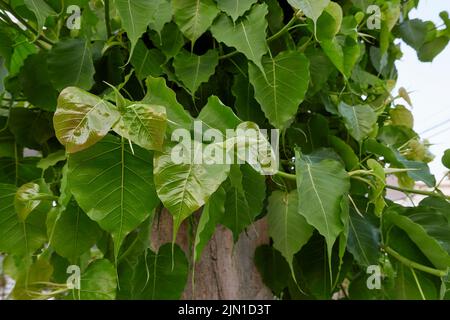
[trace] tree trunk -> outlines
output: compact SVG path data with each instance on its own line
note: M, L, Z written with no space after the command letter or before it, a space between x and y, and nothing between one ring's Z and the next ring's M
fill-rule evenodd
M215 233L203 252L201 259L195 266L194 286L192 282L192 271L189 277L182 299L273 299L272 293L263 283L259 273L253 261L255 249L260 245L269 243L266 219L262 219L248 227L247 231L241 234L238 242L234 245L232 234L229 230L222 226L217 227ZM154 250L164 243L171 242L172 236L172 220L170 214L164 209L160 218L153 226L152 243ZM190 250L188 226L185 221L180 228L177 238L177 242L189 257Z

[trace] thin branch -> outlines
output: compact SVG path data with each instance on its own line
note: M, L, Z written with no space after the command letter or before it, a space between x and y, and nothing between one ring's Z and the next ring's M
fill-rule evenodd
M447 271L443 270L435 269L418 263L410 260L407 258L403 256L388 246L383 247L383 248L386 252L405 265L411 268L413 268L424 272L438 277L443 277L447 275Z
M410 193L428 196L431 196L442 197L448 200L450 200L450 196L442 195L434 191L429 191L413 189L405 188L400 187L391 185L386 185L386 188L402 192L406 194Z

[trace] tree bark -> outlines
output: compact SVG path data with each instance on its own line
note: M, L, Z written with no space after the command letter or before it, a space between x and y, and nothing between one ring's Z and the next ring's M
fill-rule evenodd
M218 226L212 238L204 249L200 261L196 263L195 268L194 281L192 281L192 271L189 277L182 299L273 299L273 294L263 283L259 273L253 261L255 250L258 246L269 243L269 237L267 231L267 224L265 219L260 219L247 228L247 232L241 234L238 241L234 244L231 231L222 226ZM154 223L152 235L152 243L153 249L157 249L160 245L172 241L172 220L170 214L164 209L159 219ZM191 260L192 243L189 239L189 229L186 221L180 228L176 242ZM196 216L198 222L199 212Z

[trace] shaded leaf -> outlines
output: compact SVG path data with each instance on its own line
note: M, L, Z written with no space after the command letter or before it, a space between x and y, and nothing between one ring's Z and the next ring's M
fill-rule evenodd
M225 206L224 206L226 195L225 189L223 187L219 187L219 188L210 198L203 208L201 216L197 226L195 238L194 243L194 259L197 263L200 260L203 250L213 235L217 225L222 218L225 212Z
M253 223L254 219L260 214L263 208L263 202L265 198L265 180L264 176L255 171L247 165L233 166L230 172L230 178L225 188L226 192L225 209L225 214L220 222L233 232L233 236L235 243L238 239L243 230Z
M82 89L89 90L95 82L93 77L95 72L90 43L88 40L76 39L68 39L56 43L49 52L47 60L50 78L55 88L60 91L67 87L72 86L78 87Z
M91 248L98 240L101 234L101 230L96 223L89 218L74 201L71 201L61 213L54 226L51 241L51 245L59 255L68 259L72 263L77 263L80 256Z
M173 64L177 78L182 81L185 86L189 89L191 95L194 95L201 83L207 82L210 77L215 73L215 69L218 64L219 63L217 50L211 49L201 56L190 53L185 50L183 50L175 56Z
M150 75L154 77L158 77L162 72L161 66L164 62L165 59L162 53L157 49L148 49L145 44L142 40L138 40L134 51L130 61L134 68L136 73L136 75L139 79L143 79Z
M296 190L294 190L289 193L280 191L274 191L269 198L267 219L268 219L269 234L274 241L273 246L282 253L288 263L292 266L292 261L294 256L309 239L312 235L314 229L308 224L303 216L298 213L298 195Z
M131 282L131 290L130 295L126 298L136 300L145 300L180 299L187 281L188 271L188 262L183 251L175 244L173 252L169 243L161 246L156 253L148 249L141 255L140 255L136 264L133 268L132 274L124 274L119 276L122 280Z

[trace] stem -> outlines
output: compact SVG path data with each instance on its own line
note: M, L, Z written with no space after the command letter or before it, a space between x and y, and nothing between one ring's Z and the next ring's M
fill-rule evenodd
M105 0L104 2L105 18L106 29L108 38L110 38L112 34L110 20L110 7L109 0Z
M396 186L390 185L386 185L386 189L387 188L405 193L405 194L409 193L420 194L420 195L433 196L442 197L448 200L450 200L450 196L442 195L439 194L434 191L429 191L413 189L404 188Z
M267 42L270 42L275 40L280 37L289 30L290 27L294 24L297 19L298 18L294 15L290 21L281 29L276 33L268 38L267 37Z
M286 179L296 181L296 175L287 173L282 171L278 171L276 174L276 175Z
M424 272L438 277L443 277L447 275L447 271L436 269L426 266L423 265L410 260L407 258L401 255L397 252L388 246L383 247L383 249L389 254L405 265L411 268L413 268Z
M30 31L34 34L35 34L36 40L41 40L46 43L50 45L53 45L54 43L43 35L40 35L38 31L32 27L29 23L14 11L13 9L9 4L2 0L0 0L0 8L2 8L7 11L12 15L24 26ZM42 48L40 44L38 46Z

